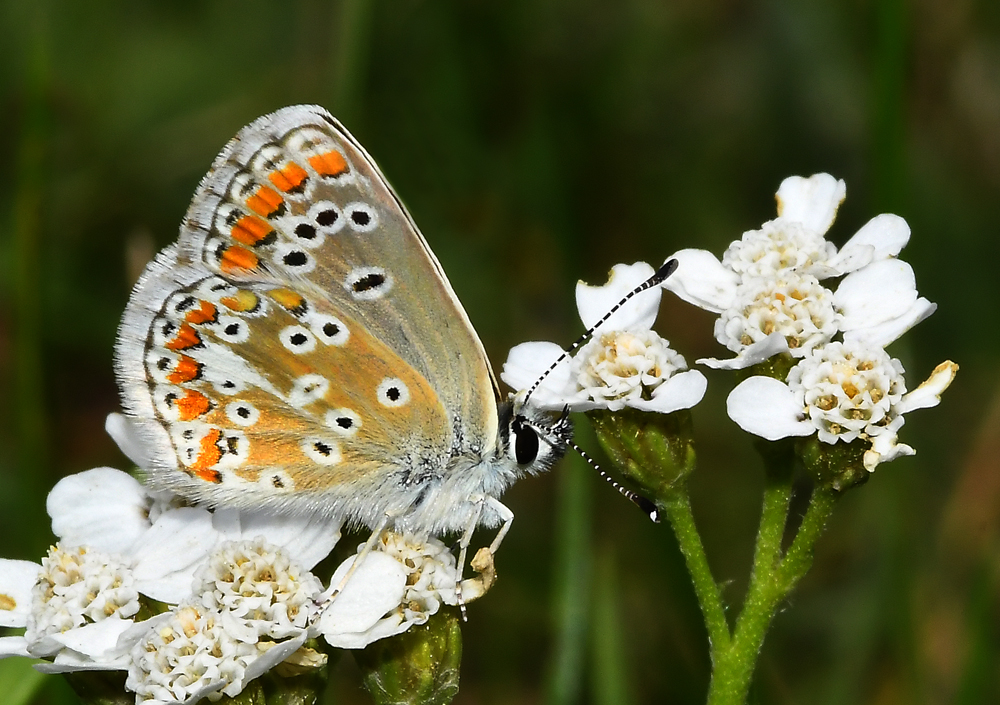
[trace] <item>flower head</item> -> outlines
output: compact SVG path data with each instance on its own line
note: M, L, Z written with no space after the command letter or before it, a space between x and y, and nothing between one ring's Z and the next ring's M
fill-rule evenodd
M136 693L136 705L157 705L176 702L194 702L204 697L217 701L222 694L234 696L240 693L248 682L285 660L301 647L306 637L305 633L294 639L278 643L258 638L257 630L230 611L220 611L194 604L183 604L158 618L131 650L126 687Z
M749 367L781 352L800 357L816 346L827 343L838 334L883 347L934 311L935 305L918 296L911 268L895 258L909 239L909 228L903 219L887 213L871 219L839 250L824 238L847 191L844 183L825 173L806 178L793 176L783 181L777 192L778 217L731 244L720 261L704 250L683 250L673 256L679 261L678 271L662 285L690 303L720 314L715 330L717 340L736 354L734 358L720 360L712 358L698 361L713 368L734 369ZM824 286L820 281L833 277L844 277L835 291Z
M574 411L597 409L619 410L624 407L667 413L690 407L702 399L707 383L701 372L688 370L684 358L670 348L668 342L651 329L657 314L661 293L658 286L632 297L600 327L593 338L571 358L562 359L543 380L532 396L533 403L543 408L560 409L567 406ZM586 326L592 327L626 295L654 274L652 266L642 262L631 265L615 265L607 284L599 287L577 284L577 305L581 319ZM500 377L509 385L518 390L528 389L545 374L564 353L555 343L530 342L515 346L510 352Z
M193 592L200 597L201 605L207 608L230 612L251 624L261 636L283 638L299 634L309 626L310 609L314 599L322 590L322 584L316 577L289 558L283 550L259 538L254 541L227 542L220 545L210 557L208 563L199 570Z
M830 444L860 440L866 443L863 465L871 472L880 463L916 452L909 446L898 442L898 433L904 422L904 414L914 409L936 405L956 374L958 366L948 361L939 365L929 379L912 392L906 393L902 364L880 348L849 341L842 343L832 343L813 350L791 369L785 382L762 376L753 376L739 384L730 395L727 403L730 417L746 431L770 440L788 437L817 435L820 441Z
M401 633L416 624L423 624L445 604L454 605L458 603L459 574L455 558L445 544L433 538L423 540L387 531L376 546L355 569L349 580L320 618L319 627L328 643L338 648L362 648L379 639ZM462 583L463 600L469 602L482 595L486 589L473 578ZM330 586L337 586L355 563L356 556L345 560L334 573Z

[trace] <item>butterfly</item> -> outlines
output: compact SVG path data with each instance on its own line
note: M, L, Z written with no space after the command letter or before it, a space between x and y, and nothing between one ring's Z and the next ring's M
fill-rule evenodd
M336 119L319 106L291 106L255 120L226 145L198 187L175 242L152 260L131 294L116 341L115 363L124 409L149 455L146 484L207 506L322 513L377 532L386 529L423 536L501 526L493 550L514 517L498 498L518 478L546 470L564 454L572 434L569 419L502 396L483 346L436 257L372 158Z

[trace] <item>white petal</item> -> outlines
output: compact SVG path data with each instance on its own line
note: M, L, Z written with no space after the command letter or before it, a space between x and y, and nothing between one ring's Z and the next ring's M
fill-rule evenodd
M304 632L297 637L278 643L267 650L264 654L248 663L242 682L243 688L249 682L270 670L285 660L303 646L308 637L308 633Z
M677 270L666 280L662 286L687 302L709 311L720 313L729 308L735 302L736 290L740 280L736 273L723 265L714 255L707 251L696 249L685 249L673 254L669 259L676 259L678 263Z
M739 353L736 357L722 360L713 358L699 359L697 362L713 369L724 369L728 370L743 369L764 361L777 354L789 352L786 338L780 332L771 334L762 340L752 344Z
M119 670L127 670L130 662L128 654L121 654L110 660L95 661L84 655L65 649L55 656L54 662L44 662L38 663L33 666L38 672L48 674L59 674L75 672ZM157 701L146 701L148 705Z
M902 312L897 317L876 325L844 331L844 342L858 342L873 346L883 347L887 346L930 315L936 310L937 305L922 297L913 302L909 309Z
M112 413L106 418L105 429L121 450L139 468L151 468L151 461L145 445L132 420L120 413Z
M740 383L730 394L727 400L727 408L730 418L746 431L769 440L775 440L792 436L809 436L816 430L806 418L802 408L787 385L773 378L761 376L753 376Z
M958 365L949 360L938 365L927 380L910 392L904 395L900 403L895 406L897 411L904 414L915 409L933 407L939 403L941 394L949 387L958 370Z
M402 615L397 612L393 612L386 617L380 620L372 627L362 632L352 633L343 633L325 636L331 646L344 649L361 649L378 640L399 634L405 631L413 624L415 620L404 620Z
M25 637L21 636L10 636L6 637L0 637L0 659L13 656L31 657L27 650L27 642Z
M115 649L117 651L127 653L148 633L153 629L159 628L162 624L171 620L174 616L173 612L165 612L156 615L147 620L134 623L129 627L119 636Z
M134 551L134 573L136 580L136 589L152 598L169 603L175 604L190 596L194 574L215 546L223 537L213 528L211 514L204 509L185 507L165 511L143 538Z
M505 362L500 376L503 381L514 390L522 392L530 388L565 351L555 343L543 342L527 342L518 345L511 349ZM573 381L569 357L567 355L544 380L532 396L532 400L535 404L544 408L560 408L565 404L567 399L573 398L577 390Z
M360 633L369 629L390 610L399 606L405 592L406 572L399 562L383 553L372 551L365 559L348 581L343 590L323 613L319 621L319 628L329 642L341 633ZM341 564L331 579L331 586L336 587L343 579L356 559L353 555Z
M116 655L119 637L136 624L131 620L111 617L97 622L70 629L64 632L52 635L52 638L63 646L95 661L111 661Z
M687 370L673 375L655 389L650 400L637 399L628 401L627 406L642 410L663 413L671 413L678 410L691 408L701 401L707 388L707 380L701 372L694 370Z
M25 627L27 618L31 611L31 593L41 568L39 564L27 561L6 559L0 559L0 627Z
M824 234L833 223L839 206L846 196L846 183L842 180L838 180L826 173L820 173L807 178L797 176L786 178L781 184L776 194L778 216L784 219L799 222L819 234Z
M266 541L282 548L288 556L296 561L306 570L310 570L330 553L340 537L341 522L337 519L318 515L277 515L265 512L249 512L245 510L240 513L243 540L252 540L262 535Z
M863 463L868 472L873 472L878 464L890 461L902 456L915 455L916 451L908 445L897 443L897 436L893 433L883 433L873 439L872 448L864 453Z
M576 287L576 299L579 315L585 326L590 329L629 293L656 273L652 266L644 262L638 262L632 265L616 264L610 272L608 282L602 286L592 286L580 281ZM658 312L662 290L657 285L646 291L631 297L617 312L601 325L601 331L648 330L652 327Z
M897 256L910 238L910 228L904 219L892 214L882 214L873 218L860 229L843 247L829 263L840 275L855 271L871 262Z
M888 259L874 262L844 278L834 295L835 306L843 313L842 329L846 331L851 329L872 327L898 317L912 306L917 297L914 273L910 265L900 259Z
M108 553L126 553L150 527L146 512L149 504L148 497L140 483L128 474L112 468L103 467L86 471L61 479L49 493L46 504L47 511L52 520L52 530L68 546L84 545Z

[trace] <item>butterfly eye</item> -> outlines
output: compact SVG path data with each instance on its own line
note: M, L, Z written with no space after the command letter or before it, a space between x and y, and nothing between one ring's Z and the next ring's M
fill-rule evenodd
M531 428L524 425L516 418L511 426L514 437L514 455L516 462L520 465L527 465L533 462L537 458L539 450L539 440L535 431Z

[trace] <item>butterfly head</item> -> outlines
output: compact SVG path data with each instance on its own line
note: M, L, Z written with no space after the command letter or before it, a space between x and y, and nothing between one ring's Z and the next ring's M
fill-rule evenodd
M500 407L500 425L499 442L502 456L517 466L519 475L533 475L547 470L564 455L572 438L572 423L569 418L568 409L559 414L544 410L513 397Z

